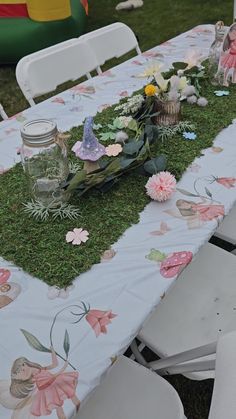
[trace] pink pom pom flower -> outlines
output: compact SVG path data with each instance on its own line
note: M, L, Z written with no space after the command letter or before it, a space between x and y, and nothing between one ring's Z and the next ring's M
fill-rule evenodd
M170 198L175 190L176 185L176 181L175 177L169 172L167 171L163 171L150 177L148 181L145 186L147 193L151 198L151 199L156 200L161 202L166 200Z

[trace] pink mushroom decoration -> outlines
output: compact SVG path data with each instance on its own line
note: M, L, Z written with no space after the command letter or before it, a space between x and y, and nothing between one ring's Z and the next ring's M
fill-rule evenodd
M180 252L175 252L167 256L167 258L161 262L160 271L161 275L166 278L172 278L177 275L191 262L193 254L189 251L182 251Z

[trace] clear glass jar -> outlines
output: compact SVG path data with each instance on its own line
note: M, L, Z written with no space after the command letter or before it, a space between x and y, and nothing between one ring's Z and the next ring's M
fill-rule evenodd
M218 21L215 25L215 39L212 44L210 48L209 55L209 74L211 81L212 85L222 84L222 80L223 76L218 69L220 57L222 50L223 42L225 33L225 29L224 22L222 21Z
M27 122L22 128L21 133L23 144L21 150L21 156L23 167L27 177L29 188L32 198L41 202L46 206L55 207L59 206L63 202L68 201L69 197L65 190L61 188L62 183L67 179L69 172L66 149L58 140L58 133L56 124L52 121L44 119Z

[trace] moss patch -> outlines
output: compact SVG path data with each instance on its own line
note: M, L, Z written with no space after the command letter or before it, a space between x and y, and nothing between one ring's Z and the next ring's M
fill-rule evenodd
M93 264L98 263L103 252L111 246L124 232L131 225L138 222L140 213L148 202L144 187L147 179L136 172L122 177L116 186L106 194L95 191L90 192L79 199L75 197L72 203L78 206L81 211L81 217L76 222L71 220L38 222L28 217L23 211L22 202L26 202L29 198L21 165L18 164L8 172L0 176L0 192L1 196L0 217L0 231L1 249L0 253L5 259L13 262L31 274L43 280L49 284L64 287L69 285L76 276L89 269ZM178 136L158 145L158 154L166 154L168 161L168 169L179 179L184 171L195 158L200 155L203 148L210 147L217 133L230 124L236 113L235 108L236 90L231 86L229 96L217 97L213 93L215 88L206 82L203 91L209 102L207 108L201 108L194 105L183 104L183 118L188 120L195 124L197 137L196 141L187 141ZM76 227L83 227L89 231L90 237L86 244L77 247L66 243L65 238L66 233ZM95 123L110 123L115 115L113 107L96 116ZM82 126L71 130L71 143L82 137Z

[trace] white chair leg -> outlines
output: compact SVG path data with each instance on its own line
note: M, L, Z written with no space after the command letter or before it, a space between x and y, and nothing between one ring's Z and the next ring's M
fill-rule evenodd
M1 117L5 120L9 118L8 117L5 111L4 110L3 106L0 104L0 113Z

